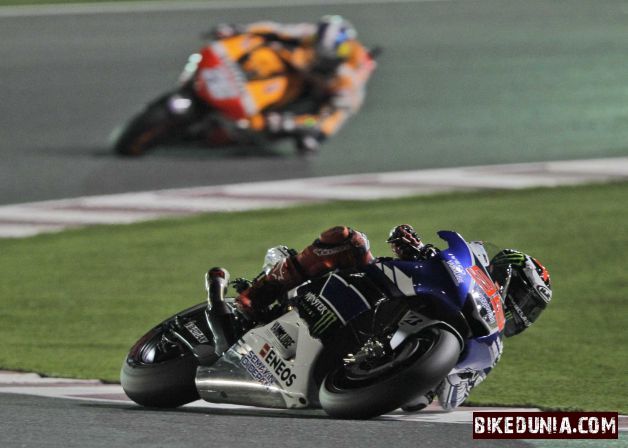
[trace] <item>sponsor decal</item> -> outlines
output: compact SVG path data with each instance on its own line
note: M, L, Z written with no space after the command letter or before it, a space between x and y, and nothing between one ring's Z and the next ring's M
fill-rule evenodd
M343 245L329 248L325 248L315 247L312 250L314 254L320 257L328 256L336 254L347 250L351 247L348 243Z
M551 291L546 287L542 285L537 285L536 288L539 293L545 302L549 302L551 299Z
M475 300L480 302L481 308L480 306L480 311L482 318L486 317L492 325L496 323L495 314L493 310L493 307L484 296L478 294L477 297L475 295L474 298ZM481 312L484 311L484 313Z
M271 271L267 274L269 279L278 281L283 282L285 279L285 274L287 271L285 264L286 264L286 259L282 259L275 264L271 269Z
M500 331L504 329L505 323L505 318L502 301L502 300L498 293L491 298L491 303L497 320L497 324Z
M284 348L288 349L295 344L294 339L290 336L279 322L275 322L271 327L271 331Z
M293 373L286 363L269 344L264 344L259 354L268 366L283 383L286 386L291 386L296 378L296 374Z
M332 325L339 320L335 313L328 308L326 304L321 301L317 296L310 292L308 292L303 299L303 303L310 313L313 311L318 319L310 325L310 332L312 336L317 337L321 335L332 326Z
M205 335L192 320L189 322L185 323L184 326L192 335L198 342L202 344L204 343L208 343L209 341L207 337Z
M495 284L478 265L474 265L466 269L467 271L486 294L489 297L491 297L497 293L497 287Z
M249 351L246 355L241 358L240 362L242 365L253 378L259 382L267 386L272 386L275 382L274 376L260 360L257 355L253 351Z
M618 413L614 412L492 412L473 412L473 439L618 439Z
M523 311L515 301L510 301L510 305L514 310L519 318L523 321L526 327L528 327L533 323L529 321L529 320L526 315Z
M466 275L465 269L455 256L451 255L450 257L446 262L450 269L455 279L456 285L459 285L464 282Z
M484 292L490 299L495 318L496 318L498 327L500 331L505 327L505 318L501 299L496 285L488 276L483 269L476 265L467 268L467 271Z
M237 85L234 81L232 73L227 67L221 66L215 68L204 68L198 73L205 84L205 87L212 97L218 100L225 100L239 97L239 90Z
M525 255L519 251L505 251L497 255L493 260L493 264L498 265L506 265L510 264L511 265L523 267L525 264Z

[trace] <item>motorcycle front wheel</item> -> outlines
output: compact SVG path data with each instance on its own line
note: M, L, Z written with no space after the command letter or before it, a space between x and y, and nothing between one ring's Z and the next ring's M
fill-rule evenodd
M201 303L178 314L166 320L152 329L136 342L127 355L122 365L120 378L122 387L128 397L138 404L149 407L173 408L195 401L200 398L195 385L195 376L199 362L189 346L177 339L175 334L181 321L188 322L192 320L199 322L204 318L204 312L207 307L206 303Z
M450 332L442 328L432 327L408 338L402 345L380 362L366 363L359 365L342 365L328 373L321 385L319 392L319 400L324 411L331 416L339 418L367 419L393 411L414 399L433 390L455 365L458 359L461 348L458 338Z

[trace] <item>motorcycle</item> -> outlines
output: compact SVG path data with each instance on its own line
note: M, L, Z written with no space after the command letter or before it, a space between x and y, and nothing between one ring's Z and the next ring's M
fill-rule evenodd
M199 52L191 55L180 76L178 88L165 94L153 101L115 133L113 148L119 155L138 156L155 147L169 143L214 146L234 144L249 146L262 146L288 136L285 135L270 135L254 130L250 118L263 111L288 111L288 107L309 107L308 99L299 98L300 93L312 80L305 74L289 64L278 52L266 45L264 38L249 33L212 41ZM297 149L307 153L307 135L296 136ZM377 48L372 55L380 53Z
M177 407L201 398L209 402L289 409L321 408L331 417L365 419L388 413L432 391L458 363L482 359L500 341L504 323L501 296L486 269L489 259L482 244L466 241L454 231L439 231L439 236L448 243L448 248L437 252L432 259L417 261L381 259L361 270L339 270L301 284L290 292L288 298L277 303L278 311L270 322L249 327L233 311L233 302L224 297L229 278L225 270L213 269L206 276L208 301L186 309L156 326L134 344L122 365L121 384L127 396L140 405L151 407Z

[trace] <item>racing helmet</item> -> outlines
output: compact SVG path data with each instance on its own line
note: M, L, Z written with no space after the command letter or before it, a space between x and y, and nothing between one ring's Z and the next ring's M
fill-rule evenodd
M408 224L402 224L391 229L387 241L391 246L393 253L402 260L418 260L421 256L421 249L424 245L421 240L421 238L416 232L412 226Z
M338 65L349 58L351 48L349 42L357 37L357 31L350 22L338 15L326 15L319 20L314 40L314 47L316 58L314 65L314 70L318 72L330 72L336 69Z
M523 331L535 322L551 300L552 296L550 277L548 270L537 260L517 250L505 249L496 254L490 262L489 270L494 281L498 283L504 302L504 307L506 322L504 332L506 337L513 336Z

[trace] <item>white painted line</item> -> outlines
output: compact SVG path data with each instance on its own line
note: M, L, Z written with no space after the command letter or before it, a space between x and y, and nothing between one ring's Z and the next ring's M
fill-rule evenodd
M0 7L0 19L5 18L83 15L104 14L117 14L163 12L174 12L253 9L306 7L356 5L378 5L445 2L452 0L301 0L289 2L282 0L215 0L211 1L179 1L175 2L161 1L131 2L108 2L83 4L79 3L71 4L43 5L8 6Z
M96 224L126 224L169 216L182 216L191 214L277 208L335 200L367 200L431 194L448 191L460 191L490 189L520 189L534 187L549 187L628 179L628 157L619 158L451 168L394 172L260 182L96 196L13 205L0 206L0 237L22 237L74 227Z
M96 224L122 224L135 222L139 220L153 219L159 217L160 213L139 213L121 212L116 212L109 210L98 210L86 211L67 209L48 209L44 207L21 206L13 207L9 206L0 208L0 222L5 223L14 221L19 222L23 222L27 221L32 223L53 224L83 225Z
M4 223L0 222L0 237L17 238L21 238L33 236L43 233L49 233L58 232L66 229L68 226L59 224L55 225L24 223Z

